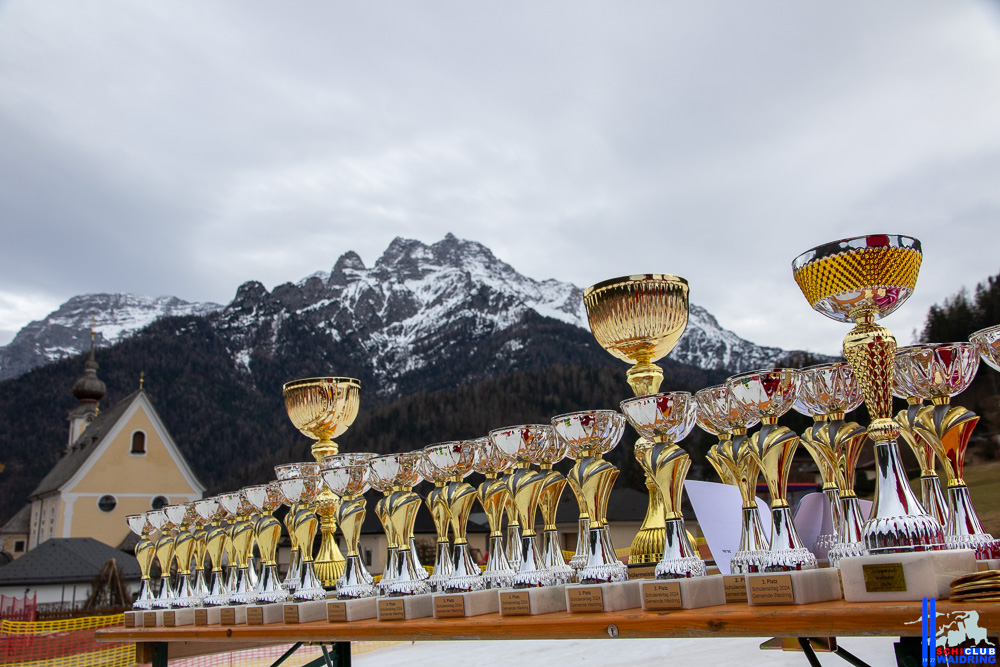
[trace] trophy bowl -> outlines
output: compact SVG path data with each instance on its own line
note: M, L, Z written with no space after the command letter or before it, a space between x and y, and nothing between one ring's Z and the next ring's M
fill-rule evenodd
M471 441L457 441L441 443L427 446L422 450L423 456L430 465L429 471L435 474L443 474L445 479L452 478L464 478L472 471L475 458L475 449ZM434 481L432 478L427 481Z
M677 344L687 326L688 318L688 283L684 278L663 274L641 274L606 280L584 290L584 301L591 329L599 344L612 355L633 365L627 375L636 395L656 393L662 380L662 371L652 363L667 355Z
M313 445L313 455L319 462L325 456L338 453L331 439L344 433L354 421L358 413L360 404L360 381L350 378L307 378L289 382L283 385L283 395L287 414L295 427L306 436L319 441Z
M508 456L505 452L495 445L489 436L478 438L474 441L475 456L473 463L473 470L482 474L495 476L503 473L510 469L514 462L513 457Z
M852 321L859 312L871 313L874 319L884 317L895 311L913 293L922 259L921 244L915 238L899 235L876 234L851 238L821 245L798 256L793 262L793 276L807 300L814 309L832 319L845 322Z
M776 419L787 412L794 404L797 398L800 379L799 370L781 369L753 371L735 376L727 380L726 387L737 408L745 413L752 420L766 421L770 418Z
M491 430L488 436L498 450L517 463L539 464L543 462L543 456L545 449L549 447L552 436L552 428L547 425L532 424L507 427Z
M975 344L964 342L917 345L908 348L904 363L909 371L908 382L918 396L926 400L949 398L957 395L968 388L975 376L979 366L980 352Z
M734 430L751 428L757 424L759 419L755 417L746 422L741 415L740 411L729 398L728 391L724 383L699 390L694 395L694 400L697 410L697 422L700 428L710 434L717 436L724 433L731 434Z
M1000 371L1000 324L974 332L970 337L970 341L975 344L985 362L996 371Z
M622 401L620 406L627 420L645 441L650 444L662 442L676 443L686 437L696 424L697 416L696 405L691 394L687 392L670 392L632 398Z
M624 415L612 410L590 410L560 415L552 418L552 425L556 435L567 445L567 456L576 459L587 456L599 457L615 448L623 435L626 421Z

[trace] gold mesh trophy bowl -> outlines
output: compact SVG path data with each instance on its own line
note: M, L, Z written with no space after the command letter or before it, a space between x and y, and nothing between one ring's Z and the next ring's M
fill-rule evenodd
M281 522L271 514L282 505L282 495L276 482L271 483L247 487L244 491L247 500L253 507L258 517L254 523L254 535L262 563L262 570L256 586L254 597L256 603L261 604L284 602L288 597L288 591L283 587L278 575L276 557L278 542L281 536Z
M949 510L936 469L937 458L934 449L917 426L917 419L924 404L924 400L914 385L915 376L913 371L910 353L913 347L904 347L897 350L894 361L894 396L907 401L907 407L898 412L895 419L900 428L900 435L910 448L921 466L921 505L942 527L947 526Z
M366 502L363 494L368 487L367 481L370 457L340 455L325 458L322 474L325 483L333 493L341 498L338 520L345 539L347 551L345 568L337 584L337 598L343 600L372 597L375 593L374 579L368 571L360 557L359 544L361 530L366 514Z
M488 436L474 440L475 456L473 467L475 471L484 475L485 479L478 487L477 496L486 514L490 529L487 563L482 575L485 586L489 588L505 588L511 586L515 570L506 556L503 538L502 522L507 506L513 502L501 474L506 474L513 464L513 460L496 447Z
M505 479L505 483L516 508L521 531L521 539L519 547L520 561L512 580L513 588L528 588L546 586L553 583L550 574L543 566L536 539L535 520L545 475L529 466L542 462L542 453L548 447L553 436L551 427L546 425L520 425L490 431L489 437L496 447L515 462L515 467Z
M147 513L126 516L126 520L130 530L140 538L135 548L135 554L140 566L141 578L140 592L133 604L133 609L140 610L147 610L151 608L154 597L150 587L150 572L156 550L155 544L150 540L149 534L155 530L148 518Z
M287 413L294 426L307 437L317 440L312 446L312 454L316 461L321 463L325 457L339 454L339 446L331 439L344 433L354 421L358 413L360 402L360 381L350 378L309 378L292 381L283 385L283 395ZM320 548L315 561L315 571L325 587L334 588L346 564L335 539L336 517L340 499L324 487L316 502L316 513L319 517L322 536Z
M222 560L226 537L226 530L220 523L229 515L216 497L212 497L194 501L195 511L207 528L205 551L211 565L209 580L206 594L201 601L204 606L221 606L227 604L229 599L229 592L226 588Z
M324 599L326 595L323 585L315 572L313 554L313 545L319 522L318 518L312 508L323 488L323 482L319 474L321 465L312 461L279 466L277 485L284 503L288 505L292 519L286 524L293 544L297 544L300 552L299 566L294 573L294 585L286 588L291 593L293 601L300 602Z
M907 353L914 387L920 397L932 403L920 409L916 419L917 429L942 462L947 480L948 517L945 528L945 541L949 549L974 549L978 559L998 558L1000 545L990 534L985 532L973 506L969 490L964 480L964 462L967 445L979 418L975 413L961 406L950 404L951 398L965 390L972 381L978 369L980 354L974 343L960 342L956 343L922 345L911 348Z
M449 577L440 588L447 593L462 593L484 589L485 584L478 566L471 557L467 537L467 524L476 496L476 490L463 480L472 470L476 452L474 443L471 439L436 444L425 448L421 453L429 468L443 472L446 478L445 497L448 518L454 539Z
M863 400L860 387L848 362L810 366L799 371L800 380L798 393L793 408L800 413L813 418L814 423L801 434L800 443L805 446L820 471L823 482L822 490L829 500L832 519L833 533L819 536L816 543L817 556L828 560L835 567L844 556L864 556L863 523L857 498L854 491L854 476L858 458L868 437L865 429L853 422L845 422L845 414L858 408Z
M718 438L719 442L710 449L707 457L724 482L734 484L739 489L742 502L740 544L730 562L731 573L746 574L758 572L764 557L770 549L769 539L762 526L756 501L756 488L760 472L759 466L749 451L747 429L757 424L758 419L745 414L734 406L725 385L716 385L696 392L694 398L697 408L697 420L699 427Z
M908 483L900 462L896 441L900 429L892 417L892 393L896 342L892 332L874 321L892 313L911 295L916 283L922 257L920 242L910 237L880 234L858 237L825 244L800 255L792 264L794 277L807 300L815 310L837 321L854 322L855 326L844 339L843 351L860 385L871 420L867 430L875 444L876 466L876 490L873 516L864 525L865 546L871 554L944 549L945 545L942 528L921 506Z
M687 326L689 309L687 280L679 277L663 274L640 274L608 280L587 288L583 294L590 327L598 343L612 355L633 365L626 375L635 396L657 394L663 378L662 370L654 362L669 354L679 341ZM646 482L649 498L646 516L630 548L629 563L657 563L662 556L661 549L664 543L664 511L653 481L647 477ZM572 563L579 564L575 556Z
M160 568L160 585L158 594L151 603L151 608L162 609L169 609L175 596L170 575L174 552L175 537L172 532L174 527L167 517L163 509L147 512L147 519L152 527L160 533L155 544L155 555Z
M385 494L376 507L376 511L386 531L391 553L396 555L387 561L387 569L379 586L379 592L391 597L399 597L427 593L431 590L424 577L419 575L416 568L423 570L411 547L411 541L415 519L422 500L411 488L421 480L416 466L420 455L419 451L378 457L370 460L371 485Z
M428 494L424 500L434 523L436 534L435 563L427 582L433 592L443 592L443 587L452 573L451 545L449 539L450 516L448 505L448 474L430 463L426 453L428 449L440 446L432 445L423 450L417 462L424 480L433 483L434 487Z
M555 436L567 445L567 455L577 461L566 477L589 520L587 539L587 562L577 573L578 583L595 584L625 581L628 577L627 567L618 559L607 524L607 508L612 487L619 474L619 470L601 456L616 447L624 432L625 417L613 410L591 410L555 416L551 419ZM653 486L653 493L658 499L660 495ZM657 502L661 510L663 502ZM662 543L656 549L662 550Z
M663 502L665 519L665 541L662 548L663 554L655 569L656 579L673 579L705 576L706 570L705 563L690 544L681 509L684 482L691 463L690 458L676 443L686 437L695 426L697 412L692 395L686 391L642 396L622 401L620 406L625 416L642 438L636 446L635 454L646 473L654 482Z
M787 486L792 460L800 437L786 427L778 425L777 420L792 407L798 393L799 373L792 369L776 369L769 371L756 371L735 376L727 380L726 386L735 407L751 417L761 420L761 428L748 439L747 444L750 453L759 466L769 489L772 524L769 551L763 555L761 566L762 572L777 572L817 568L816 556L802 544L792 519L791 509L787 500Z

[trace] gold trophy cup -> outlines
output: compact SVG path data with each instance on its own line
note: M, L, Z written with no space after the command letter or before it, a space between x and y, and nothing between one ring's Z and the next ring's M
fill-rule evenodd
M662 274L641 274L608 280L587 288L584 293L584 301L591 329L598 343L612 355L633 365L627 373L627 380L636 396L656 394L663 379L662 369L654 363L671 352L686 329L689 310L687 281L680 277ZM660 495L651 479L646 477L649 502L645 519L631 546L629 563L655 563L660 560L664 543L665 517Z
M360 396L360 381L350 378L309 378L292 381L283 385L283 393L287 414L297 429L308 437L318 441L312 445L312 455L320 464L326 457L338 454L339 446L331 439L344 433L358 415ZM320 549L314 564L315 570L324 587L333 588L343 571L345 560L335 541L336 517L340 501L325 485L316 501L316 513L319 517L322 536Z
M892 395L896 342L892 332L874 321L895 311L913 293L922 259L920 242L908 236L879 234L852 238L819 246L797 257L792 264L794 278L813 309L837 321L856 324L844 339L843 351L860 385L871 420L867 433L875 443L876 465L876 490L873 516L865 523L864 532L866 547L872 554L945 549L942 527L921 506L909 485L900 463L897 442L899 427L892 417Z

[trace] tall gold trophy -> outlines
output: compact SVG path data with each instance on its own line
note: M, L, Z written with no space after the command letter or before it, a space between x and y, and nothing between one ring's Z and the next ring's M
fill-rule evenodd
M506 475L514 461L497 447L489 437L480 437L474 441L476 453L473 466L474 470L484 475L485 479L478 487L477 496L486 514L490 529L487 563L482 575L485 586L489 588L505 588L511 585L515 571L507 557L503 541L502 520L506 509L512 502L509 491L501 474Z
M171 564L174 558L174 551L175 537L172 532L173 526L162 509L153 511L147 513L147 519L153 528L160 533L155 543L155 553L156 559L160 566L160 588L157 596L151 603L151 608L164 609L170 608L175 597L170 574Z
M282 386L286 409L290 419L297 429L308 437L318 441L312 445L312 455L320 464L325 457L339 454L339 446L331 439L344 433L354 421L358 413L360 398L360 381L350 378L310 378L292 381ZM319 551L314 562L315 571L325 588L334 588L345 566L345 560L335 541L336 517L340 502L339 498L324 486L316 502L316 513L319 517L322 537Z
M677 344L686 328L688 320L688 283L684 278L662 274L640 274L608 280L587 288L584 293L584 300L591 329L599 344L614 356L633 365L626 374L635 397L657 393L663 377L662 369L653 362L667 355ZM656 484L646 475L646 483L649 499L646 517L631 546L629 563L657 563L661 559L665 537L665 513Z
M897 444L899 428L892 416L892 395L896 342L892 332L874 321L895 311L913 293L922 259L920 242L908 236L878 234L846 239L819 246L797 257L792 264L794 278L813 309L837 321L856 324L844 339L843 352L859 382L871 419L867 434L875 443L877 477L874 514L865 524L864 535L868 551L872 554L945 549L944 536L941 525L923 509L910 487L900 462Z

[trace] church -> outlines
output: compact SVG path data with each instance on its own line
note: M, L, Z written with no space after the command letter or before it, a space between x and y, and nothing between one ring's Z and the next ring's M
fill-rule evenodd
M206 487L196 477L159 416L141 382L139 389L106 410L99 408L107 388L97 374L99 366L94 358L93 332L91 350L84 366L84 373L71 388L79 403L68 415L69 427L66 447L59 460L28 497L29 504L0 529L0 546L15 558L52 538L90 537L114 548L133 539L124 517L160 507L201 498Z

